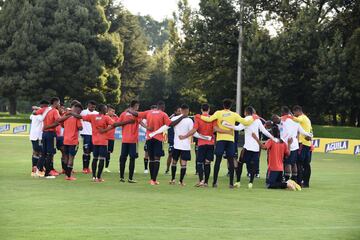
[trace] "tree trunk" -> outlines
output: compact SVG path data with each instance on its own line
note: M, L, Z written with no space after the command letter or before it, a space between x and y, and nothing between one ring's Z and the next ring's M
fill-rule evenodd
M10 115L16 115L17 111L16 113L17 107L17 101L16 97L10 97L9 100L9 111Z
M337 115L335 111L333 111L332 114L332 124L336 126L337 124Z
M340 119L341 123L341 126L344 126L346 122L346 112L341 112L340 118L341 120Z
M357 114L356 109L352 108L351 108L350 112L349 123L350 126L356 126L356 120Z

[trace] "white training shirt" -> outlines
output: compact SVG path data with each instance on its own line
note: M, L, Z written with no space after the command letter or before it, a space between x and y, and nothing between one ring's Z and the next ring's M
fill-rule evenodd
M80 132L81 135L92 135L92 130L91 123L86 121L81 120L83 128ZM87 109L83 110L80 114L81 116L85 116L91 114L100 114L96 111L92 111L92 112Z
M299 123L297 123L291 119L287 118L285 121L281 121L279 128L280 130L280 136L282 140L286 143L287 143L288 139L291 138L294 140L290 146L290 151L294 151L299 149L298 134L299 133L304 134L302 135L308 136L309 134L305 132L305 130L301 127Z
M256 119L251 125L245 127L243 124L238 125L244 127L245 139L245 143L243 147L244 148L249 151L258 152L260 151L260 147L257 141L252 137L252 132L253 134L254 132L259 139L259 131L260 131L266 136L269 138L272 138L272 136L265 128L262 123L260 119ZM253 117L252 116L248 116L244 118L246 119L247 120Z
M33 115L35 114L30 115L31 124L30 129L30 133L29 137L31 141L33 141L42 140L43 126L43 121L48 112L52 109L50 107L46 110L45 110L43 114L39 115Z
M174 149L189 151L191 150L191 138L187 138L182 140L180 140L179 136L182 135L186 135L189 131L193 129L193 125L194 125L193 121L189 118L183 118L174 128ZM174 121L181 117L183 115L178 115L180 116L175 116L170 119L173 121Z

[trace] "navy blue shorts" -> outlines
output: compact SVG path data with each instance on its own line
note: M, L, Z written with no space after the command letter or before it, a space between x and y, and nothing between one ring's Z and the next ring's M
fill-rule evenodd
M145 141L144 146L144 151L147 152L147 145Z
M227 154L225 155L227 158L232 157L234 157L235 153L235 147L234 142L230 141L226 141L222 140L216 142L215 151L215 155L218 156L223 156L225 152Z
M135 143L122 143L121 150L121 158L127 158L128 154L130 157L131 158L136 158L138 157L137 148L137 144Z
M91 153L93 150L92 135L81 135L83 138L83 149L84 153Z
M168 149L168 153L171 154L172 154L172 153L174 149L174 148L173 144L171 144L169 143Z
M32 143L32 147L34 152L36 152L41 153L42 151L42 144L41 140L33 140L31 141Z
M64 146L63 141L64 141L64 137L62 136L57 136L56 139L56 146L57 150L58 150L62 149L60 148Z
M296 164L298 156L298 150L293 150L295 151L291 151L289 156L284 159L284 164L288 165L292 165Z
M214 145L202 145L198 147L197 156L197 161L203 163L206 161L204 160L213 161L214 157Z
M189 161L191 160L191 151L189 150L182 150L176 149L174 148L172 152L172 154L173 160L178 161L180 158L180 160Z
M45 154L55 154L56 152L55 145L56 133L52 131L44 131L42 137L42 146L43 144L42 152L44 155L42 156L45 156Z
M298 162L302 163L303 164L305 163L310 164L311 162L311 160L312 154L310 150L310 146L302 145L301 143L300 148L300 153L298 157Z
M281 171L268 171L267 174L266 180L266 184L267 188L271 185L275 183L279 183L283 182L283 172Z
M73 156L73 158L76 154L78 150L78 145L64 145L65 153L66 155Z
M107 149L109 153L113 153L114 147L114 142L116 141L112 140L108 140L108 149Z
M101 158L105 159L107 156L107 146L105 145L93 145L93 157L96 158Z
M254 164L256 165L259 161L259 152L250 151L245 149L244 152L243 159L244 163L249 164Z
M162 141L160 141L156 139L153 138L146 141L146 142L149 158L150 159L152 160L156 158L160 158L160 157L164 156L163 145Z

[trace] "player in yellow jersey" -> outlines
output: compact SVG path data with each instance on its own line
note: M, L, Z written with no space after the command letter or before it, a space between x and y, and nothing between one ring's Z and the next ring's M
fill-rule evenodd
M217 127L223 130L231 130L230 133L224 133L216 132L216 142L215 151L216 159L214 169L213 187L217 187L217 180L221 162L225 151L226 153L226 157L228 161L229 175L229 187L232 188L234 187L233 183L234 175L234 157L235 153L234 136L234 130L226 127L222 125L223 120L234 126L236 122L238 122L246 126L250 125L254 120L253 118L247 119L243 118L238 114L230 110L232 105L232 100L228 99L223 100L223 105L224 109L217 111L211 116L201 116L201 119L206 122L210 122L217 121Z
M299 136L299 146L298 171L298 182L302 184L304 188L308 188L311 174L311 164L310 166L312 154L311 153L311 143L312 145L311 138L301 134ZM303 113L302 108L302 107L297 105L293 107L294 118L293 119L294 121L299 123L303 129L307 132L311 132L312 134L312 128L310 119Z

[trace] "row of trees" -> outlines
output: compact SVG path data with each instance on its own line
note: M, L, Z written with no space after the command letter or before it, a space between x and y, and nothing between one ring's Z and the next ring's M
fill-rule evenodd
M83 101L90 98L103 102L115 104L122 108L133 98L139 98L144 109L161 99L166 101L170 112L181 102L188 102L195 112L201 102L209 102L216 108L221 107L222 98L235 98L239 24L239 0L201 0L198 10L192 10L186 0L180 0L174 18L158 22L148 16L134 16L119 4L109 0L76 1L72 0L0 0L0 92L2 97L8 97L13 114L16 107L16 99L21 98L32 100L58 94L63 100L75 98ZM360 114L360 5L356 0L242 0L244 33L243 44L243 105L253 105L264 118L279 110L280 105L302 104L315 123L325 123L359 125ZM274 22L278 32L270 34L266 26Z

